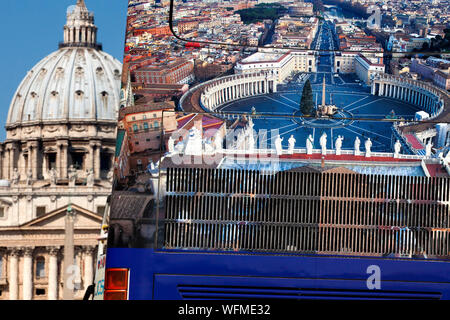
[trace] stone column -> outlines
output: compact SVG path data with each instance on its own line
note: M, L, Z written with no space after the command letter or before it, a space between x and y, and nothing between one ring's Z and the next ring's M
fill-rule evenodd
M100 179L100 160L101 152L100 154L101 148L101 144L98 142L96 145L94 156L94 175L95 179Z
M26 247L24 250L23 276L23 300L31 300L33 296L33 256L32 258L34 248L30 247Z
M19 297L18 292L18 264L20 253L20 249L18 248L9 248L9 272L8 270L9 276L9 300L18 300Z
M60 167L61 161L61 155L60 148L57 144L56 151L56 165L55 163L56 168L55 168L58 174L58 178L62 178L61 165Z
M38 157L38 147L39 145L37 141L32 141L28 143L29 153L28 159L30 164L29 169L31 166L33 180L37 180L39 172L38 171L38 162L39 164Z
M5 179L10 179L10 175L9 174L10 170L9 169L9 154L10 150L8 146L5 146L4 153L3 158L4 156L3 167L3 176L1 176Z
M93 284L94 278L94 259L95 247L93 246L87 246L83 248L84 250L84 277L83 282L85 286L86 289L89 285Z
M87 28L83 27L81 29L82 34L81 37L81 42L87 42L86 35L86 29Z
M68 141L64 140L60 140L62 141L57 141L57 170L59 174L60 178L67 179L68 177Z
M48 300L58 300L58 259L59 247L47 247L47 248L49 255L49 265L48 286Z
M16 148L15 144L11 144L10 146L9 157L10 171L9 169L10 174L9 175L11 180L12 176L12 173L15 167L16 168L17 168L17 164L15 160L16 156L15 158L17 148Z
M78 268L79 271L74 279L75 283L75 288L81 289L81 276L82 278L81 271L81 265L83 249L79 246L75 246L74 249L74 263Z
M4 156L4 150L3 145L0 145L0 179L4 178L3 174L4 174L3 166L4 164L3 158Z

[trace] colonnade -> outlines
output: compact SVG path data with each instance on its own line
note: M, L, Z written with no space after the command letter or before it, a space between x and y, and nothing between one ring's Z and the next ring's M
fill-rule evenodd
M13 171L17 167L21 181L26 180L28 168L32 170L32 179L35 181L47 176L48 171L50 154L55 154L56 159L55 163L58 179L68 179L68 169L70 165L70 160L69 155L72 145L69 140L57 140L52 144L41 148L41 141L37 140L32 140L25 143L21 143L14 141L8 142L3 145L0 143L0 179L5 179L9 180L13 179ZM103 148L101 140L90 140L88 145L75 145L78 150L82 150L85 155L85 169L93 169L95 179L101 179L101 154L102 150L107 150L107 148Z
M443 109L443 99L438 89L433 86L417 81L386 74L381 74L372 81L371 91L372 95L383 96L400 100L419 106L433 117L438 115Z
M67 27L67 25L64 29L64 42L67 43L82 43L95 44L97 40L96 35L96 31L97 31L95 27L87 26L89 27L80 26L82 27Z
M275 76L267 73L256 73L254 74L243 74L224 77L211 82L204 87L200 99L202 106L207 109L213 111L219 106L227 102L251 96L273 92L277 92L277 81Z
M25 247L21 247L7 248L8 272L7 276L9 287L9 300L18 300L20 296L19 287L20 282L22 291L21 296L23 300L30 300L34 298L33 288L36 276L33 270L37 269L34 267L36 255L35 251L37 248L29 246ZM63 249L52 245L52 247L39 248L39 251L38 256L46 257L44 265L44 282L39 285L46 284L47 289L46 294L48 300L57 300L59 297L59 280L63 272L60 270L58 261L62 261L59 257ZM84 268L78 273L83 276L83 282L85 286L92 284L94 275L94 259L95 247L91 246L84 246L80 247L76 247L76 257L77 265ZM74 279L75 282L81 282L81 279ZM18 266L22 261L22 267ZM21 271L22 277L18 272ZM46 265L48 261L48 269Z

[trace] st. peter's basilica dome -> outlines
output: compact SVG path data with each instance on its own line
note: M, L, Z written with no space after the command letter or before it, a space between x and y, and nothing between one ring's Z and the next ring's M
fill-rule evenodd
M7 128L30 124L42 124L73 120L117 120L117 111L119 102L121 63L108 54L98 49L102 48L97 42L93 14L88 11L83 1L79 1L77 5L69 7L67 17L67 23L64 29L64 42L60 44L59 50L47 56L30 70L18 88L12 100L7 120Z
M1 178L9 180L17 187L48 185L52 176L58 185L69 183L71 172L75 185L85 184L91 170L95 184L102 184L111 170L115 145L118 111L120 101L121 63L110 55L102 51L102 47L97 41L97 28L94 22L94 15L86 7L84 0L77 0L76 4L67 9L67 22L64 28L64 40L60 43L57 51L44 58L29 71L13 96L6 123L6 141L0 145L0 162Z

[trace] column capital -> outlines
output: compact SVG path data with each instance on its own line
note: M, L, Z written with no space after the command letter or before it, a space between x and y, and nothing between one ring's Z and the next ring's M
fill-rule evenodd
M27 142L27 147L36 148L38 147L38 141L34 140L30 140L28 141Z
M18 148L14 145L10 143L8 143L5 148L6 148L7 151L9 151L17 149Z
M56 143L57 147L67 147L69 144L68 140L58 140Z
M8 247L7 250L9 256L19 257L21 254L23 248L19 247Z
M46 249L49 255L52 256L56 256L58 255L60 251L60 247L58 246L47 246Z
M91 255L95 252L96 248L96 246L90 245L85 245L87 246L82 246L82 249L83 253Z
M74 256L76 256L80 254L84 251L84 248L81 246L75 246L74 249Z
M90 140L89 142L89 146L94 147L100 147L102 145L101 142L102 141L96 140Z
M24 256L32 256L33 253L35 248L30 246L29 247L25 247L23 248L23 252Z

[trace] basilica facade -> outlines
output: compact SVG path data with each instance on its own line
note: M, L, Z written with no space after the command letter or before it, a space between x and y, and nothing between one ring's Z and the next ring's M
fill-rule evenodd
M65 219L68 212L74 213L74 278L75 298L82 297L86 288L93 280L97 241L107 197L111 192L113 158L115 150L116 132L122 67L120 62L105 52L97 41L97 28L94 23L94 16L86 7L84 0L79 0L67 10L67 22L64 28L64 41L59 44L59 49L43 59L28 72L12 98L6 125L6 140L0 144L0 299L62 299L64 283L63 267L65 232Z

